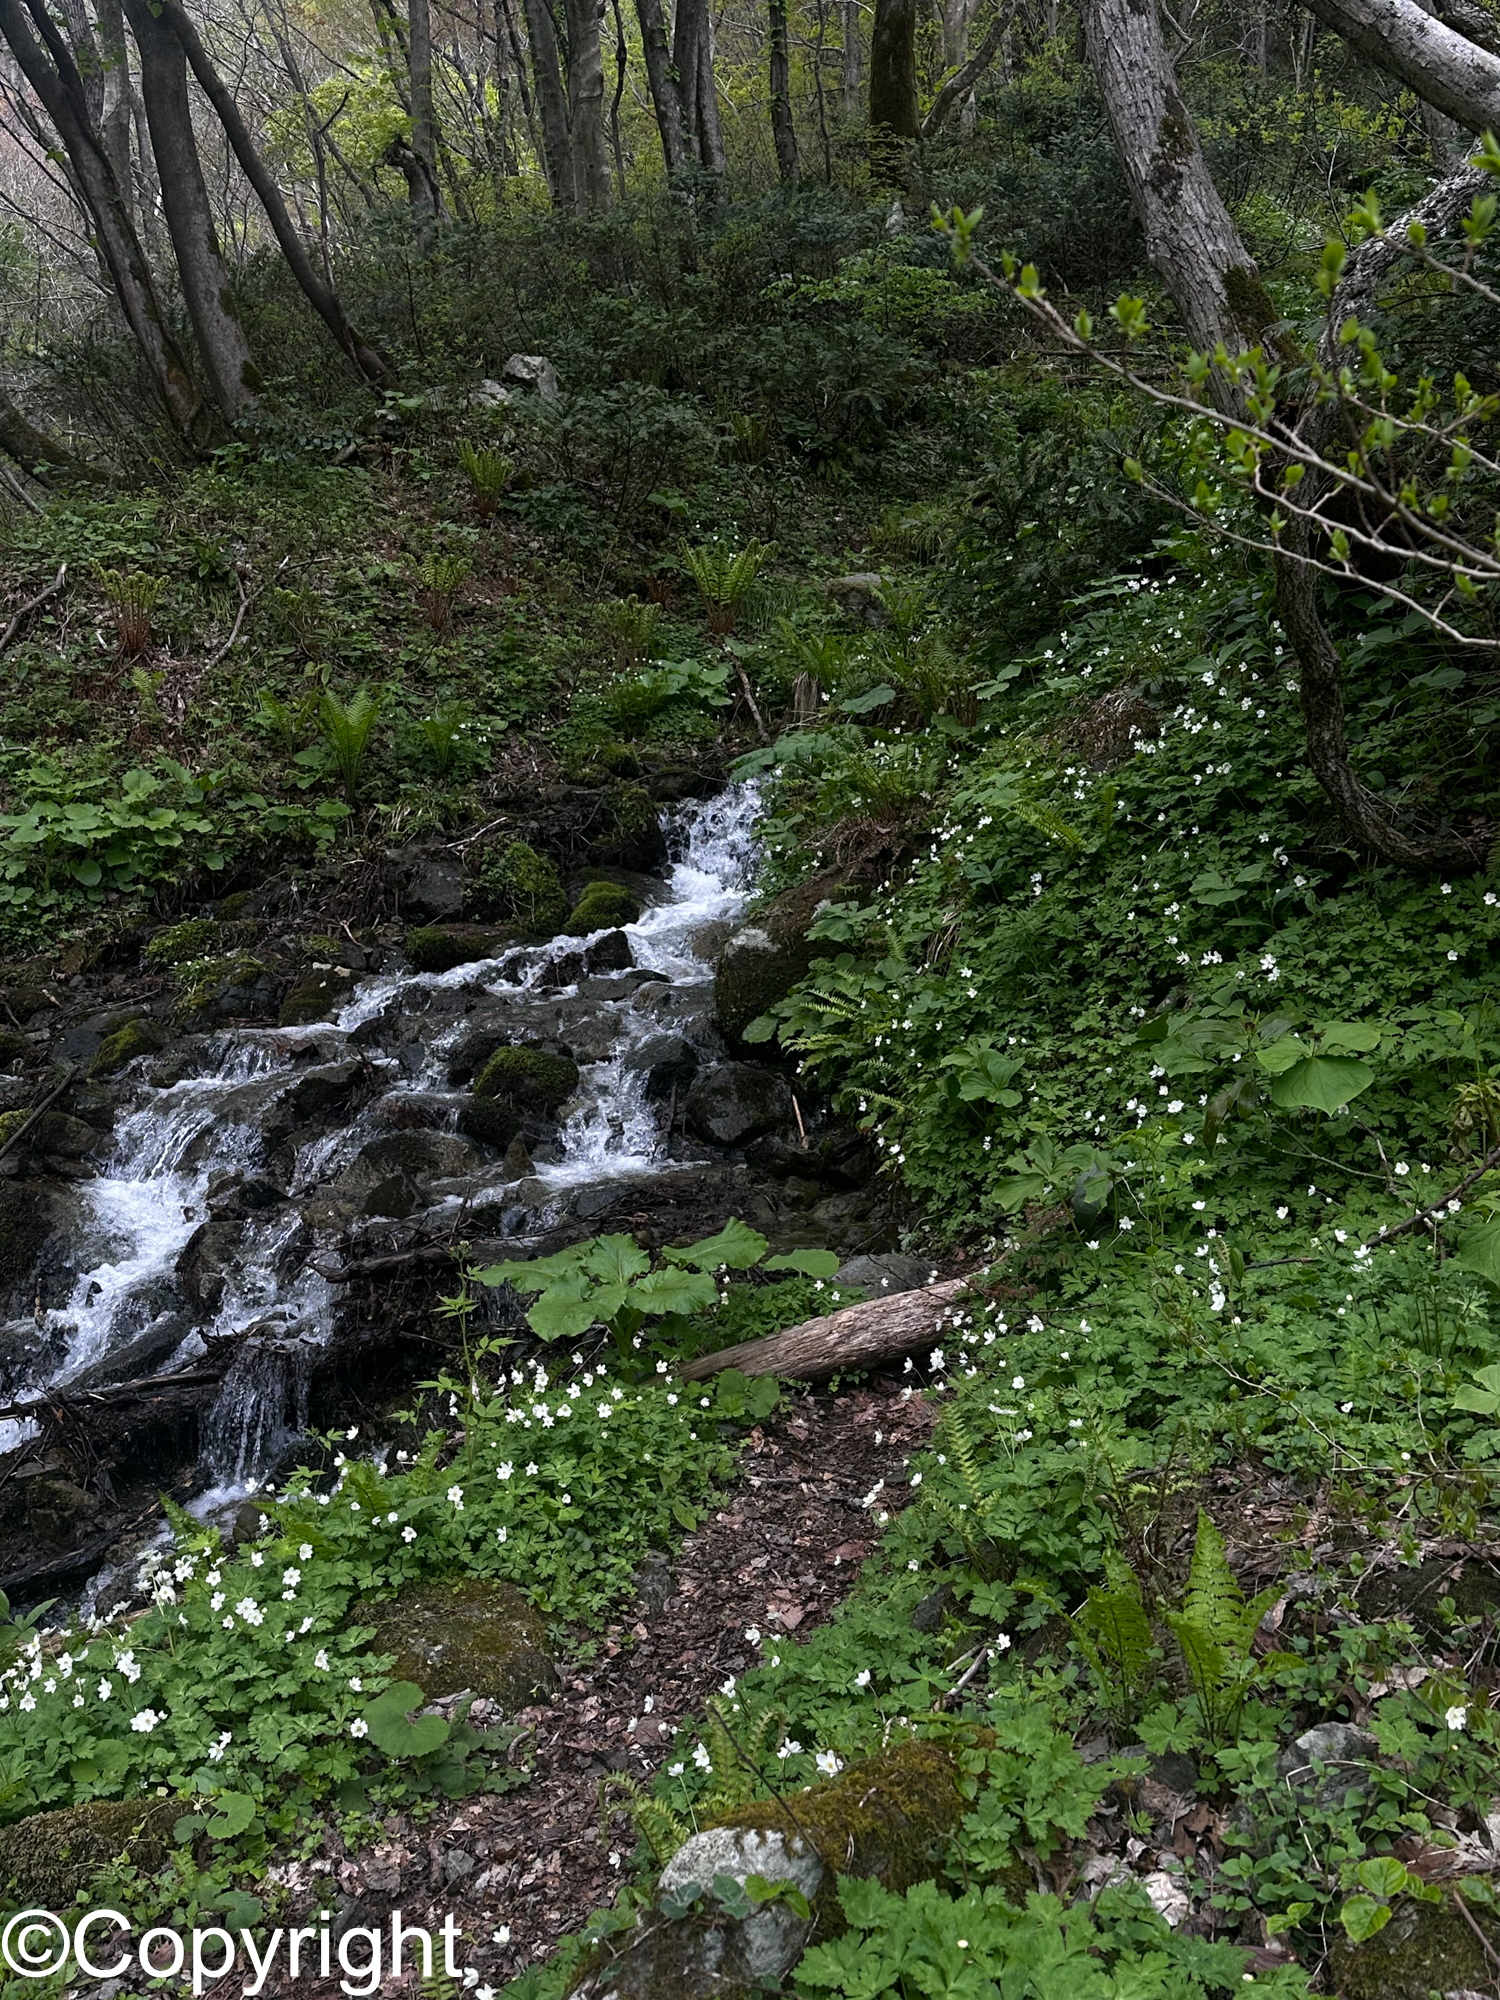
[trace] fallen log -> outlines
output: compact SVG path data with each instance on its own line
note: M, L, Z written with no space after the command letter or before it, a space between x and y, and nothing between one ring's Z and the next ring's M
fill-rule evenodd
M216 1383L223 1378L224 1367L207 1366L194 1368L168 1375L145 1376L94 1389L45 1391L24 1400L0 1407L0 1421L41 1420L48 1417L56 1418L68 1413L80 1413L132 1400L151 1397L164 1392Z
M799 1380L819 1380L846 1370L863 1369L903 1355L939 1336L947 1312L959 1301L970 1281L958 1278L891 1296L876 1298L794 1326L772 1335L697 1357L678 1371L685 1380L698 1380L733 1367L748 1376L773 1374Z

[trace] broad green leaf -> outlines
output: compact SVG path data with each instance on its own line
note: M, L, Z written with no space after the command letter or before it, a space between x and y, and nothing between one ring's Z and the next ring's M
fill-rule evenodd
M650 1256L629 1236L622 1233L599 1237L585 1247L586 1254L583 1260L586 1269L597 1277L622 1285L641 1276L650 1269Z
M216 1796L215 1804L217 1809L207 1822L206 1830L211 1837L218 1839L230 1838L244 1831L256 1817L256 1801L249 1794L229 1792Z
M1320 1024L1318 1030L1323 1050L1328 1053L1366 1053L1378 1047L1381 1040L1381 1030L1366 1023L1352 1022L1331 1022Z
M1369 1066L1351 1057L1307 1057L1278 1076L1270 1089L1272 1102L1280 1109L1311 1108L1327 1114L1334 1112L1370 1086L1375 1079L1375 1073Z
M1290 1069L1293 1065L1310 1057L1311 1049L1297 1036L1289 1034L1256 1049L1256 1058L1262 1068L1273 1075L1278 1075Z
M741 1270L753 1268L764 1255L768 1245L768 1238L733 1216L716 1235L688 1246L667 1249L663 1254L669 1263L706 1271L714 1271L721 1267Z
M439 1716L422 1716L413 1721L408 1719L411 1711L419 1706L425 1698L419 1686L408 1682L400 1682L387 1689L367 1710L364 1717L371 1741L389 1756L401 1758L426 1756L447 1741L452 1726Z
M577 1337L594 1324L597 1314L592 1298L578 1299L553 1290L540 1298L527 1314L528 1322L541 1339L550 1341Z
M1357 1866L1356 1875L1360 1887L1376 1897L1390 1898L1400 1894L1406 1887L1408 1876L1405 1864L1392 1854L1367 1858Z
M1345 1902L1340 1912L1340 1919L1351 1942L1360 1943L1375 1935L1389 1921L1391 1913L1389 1905L1362 1895L1356 1895Z
M691 1314L712 1306L717 1298L717 1290L712 1273L669 1267L650 1273L630 1288L629 1302L652 1314L680 1313Z
M836 1274L842 1261L836 1252L820 1248L809 1248L767 1258L763 1266L767 1272L790 1271L814 1278L829 1278Z
M1500 1216L1468 1227L1463 1236L1456 1254L1459 1265L1496 1284L1500 1284ZM1480 1380L1498 1371L1487 1369L1480 1376Z

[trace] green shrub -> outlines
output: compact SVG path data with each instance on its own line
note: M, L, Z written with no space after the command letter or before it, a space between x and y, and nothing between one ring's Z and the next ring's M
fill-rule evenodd
M154 966L174 967L209 956L219 935L218 928L213 920L199 918L186 920L156 933L146 946L145 955L147 962Z
M482 1067L472 1086L477 1098L501 1100L521 1112L552 1113L578 1087L579 1069L570 1058L529 1047L508 1047L497 1050Z
M603 880L588 884L562 928L567 935L586 936L603 929L634 923L639 919L643 906L640 899L621 885Z
M513 920L528 932L549 936L555 934L567 912L567 897L554 864L519 839L487 853L478 875L496 914Z

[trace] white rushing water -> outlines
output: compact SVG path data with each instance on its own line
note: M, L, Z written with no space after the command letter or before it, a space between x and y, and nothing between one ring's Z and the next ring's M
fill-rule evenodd
M330 1287L302 1255L297 1208L283 1206L249 1222L234 1272L207 1326L194 1327L180 1295L175 1266L207 1214L209 1180L225 1170L253 1171L264 1147L259 1118L311 1043L327 1061L351 1032L419 988L478 989L500 1000L577 999L578 985L555 987L555 967L593 941L569 937L439 975L388 973L363 981L332 1028L225 1030L213 1039L211 1071L157 1090L141 1086L139 1101L119 1119L111 1153L97 1177L80 1187L77 1237L68 1247L75 1278L66 1304L37 1318L36 1328L64 1353L34 1388L162 1371L203 1351L203 1337L253 1334L258 1351L226 1386L226 1403L245 1403L238 1444L220 1446L221 1467L237 1478L260 1456L260 1434L285 1430L296 1418L303 1364L265 1361L271 1348L289 1352L327 1337L332 1318ZM750 785L681 807L668 826L673 863L657 897L626 930L635 963L676 987L704 986L711 978L713 955L745 905L753 882L758 797ZM619 989L595 1002L616 1029L607 1059L581 1065L580 1085L561 1130L560 1159L536 1165L538 1179L558 1187L663 1168L663 1134L630 1055L672 1025ZM297 1161L296 1191L332 1177L375 1130L363 1116L302 1151ZM462 1027L462 1016L427 1045L422 1074L393 1081L398 1092L444 1089L447 1040ZM22 1428L0 1424L0 1451L21 1441ZM282 1407L272 1412L251 1391L259 1379Z

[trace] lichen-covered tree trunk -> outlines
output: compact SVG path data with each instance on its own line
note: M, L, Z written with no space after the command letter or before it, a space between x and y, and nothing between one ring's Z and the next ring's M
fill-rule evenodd
M556 28L548 0L524 0L537 107L542 131L544 167L554 208L566 213L572 210L574 202L574 181L566 95L563 84Z
M783 183L794 184L799 176L798 151L790 99L790 76L786 0L768 0L770 97L770 114L779 178Z
M1415 0L1302 0L1317 20L1341 35L1353 48L1411 89L1421 99L1471 131L1500 130L1500 58L1486 44L1494 40L1494 20L1469 22L1470 8L1460 10L1438 0L1433 14ZM1484 40L1476 40L1449 21L1471 26Z
M415 165L406 175L415 236L419 255L430 255L436 244L440 205L437 175L437 129L433 95L432 47L430 0L408 0L408 62L411 122L410 150Z
M661 0L636 0L636 9L649 88L668 175L675 175L683 165L687 155L682 96L667 34Z
M139 346L170 419L185 442L195 448L205 442L205 405L184 356L162 316L152 276L96 126L89 117L87 92L67 44L41 0L0 0L0 33L59 134L79 191L95 228L97 245L125 318Z
M613 194L604 112L605 86L601 39L601 9L598 0L565 0L569 57L567 88L575 206L580 214L597 216L609 211Z
M864 72L863 36L860 0L840 0L842 31L841 72L841 93L845 116L852 119L859 113L863 94Z
M1145 237L1148 256L1166 286L1194 348L1211 352L1221 339L1230 350L1257 342L1277 315L1202 156L1192 118L1181 98L1152 0L1083 0L1082 14L1088 58L1103 98L1118 154Z
M141 87L152 148L161 184L163 205L182 287L204 371L218 407L227 421L233 423L257 394L262 384L234 300L215 231L208 191L192 124L185 55L177 36L147 0L126 0L126 10L140 56Z
M673 50L682 96L684 122L690 145L702 167L711 174L722 175L726 162L717 102L712 19L709 0L677 0Z
M103 146L127 207L134 213L130 139L133 111L133 94L121 0L98 0L97 13L100 46L104 62L104 97L100 127Z

